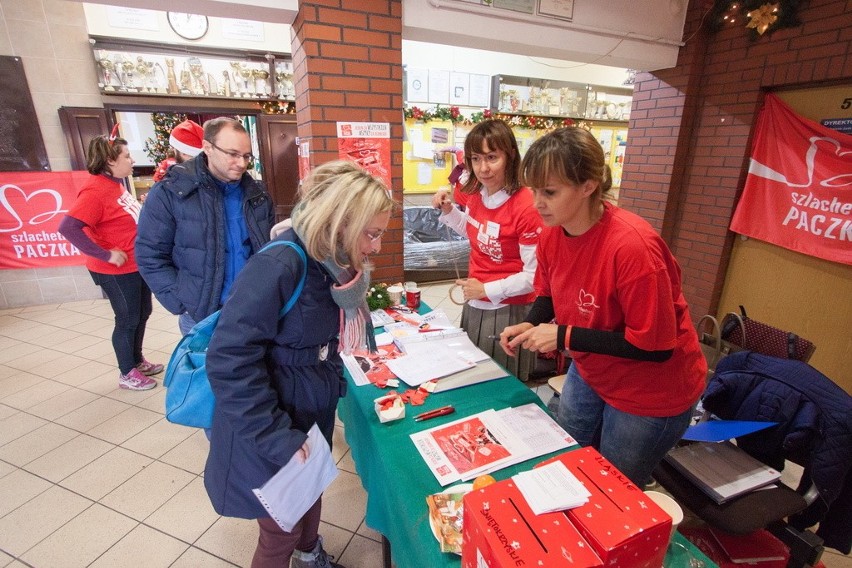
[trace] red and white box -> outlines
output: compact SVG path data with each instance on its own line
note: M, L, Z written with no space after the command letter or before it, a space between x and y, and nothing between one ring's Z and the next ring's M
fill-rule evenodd
M581 448L545 461L539 466L559 460L572 472L591 494L589 501L583 505L563 512L596 552L606 566L617 566L621 568L658 568L662 566L671 535L672 519L667 513L593 448Z
M591 547L579 533L562 511L535 515L512 480L508 479L467 494L464 499L462 559L461 568L514 568L518 566L558 568L562 567L581 568L598 568L604 565Z

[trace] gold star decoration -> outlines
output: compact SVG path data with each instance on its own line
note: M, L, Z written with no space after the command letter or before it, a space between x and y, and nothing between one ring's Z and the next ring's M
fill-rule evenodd
M746 27L753 28L761 35L773 24L778 20L777 14L779 6L778 3L771 4L767 2L755 10L749 11L747 14L750 20Z

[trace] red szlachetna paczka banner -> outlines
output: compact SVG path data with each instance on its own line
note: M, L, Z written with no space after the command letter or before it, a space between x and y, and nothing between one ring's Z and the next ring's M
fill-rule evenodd
M79 190L91 175L86 171L64 171L60 172L0 172L0 269L21 269L81 265L85 263L85 257L58 232L59 224L75 200Z
M769 94L758 118L749 170L743 193L730 225L732 231L815 257L852 265L852 136L830 129L796 114L776 96Z

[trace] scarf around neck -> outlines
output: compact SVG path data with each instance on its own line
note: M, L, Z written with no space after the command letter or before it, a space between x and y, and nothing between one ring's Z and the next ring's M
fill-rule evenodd
M339 333L339 352L349 355L356 350L367 348L371 352L377 352L374 331L366 298L370 283L370 272L365 269L357 272L352 267L346 268L338 265L335 259L335 254L330 257L319 261L326 271L335 281L330 290L334 301L341 311L341 323ZM305 243L304 237L296 226L295 220L301 207L297 206L292 213L293 229L297 236ZM340 250L337 255L347 263L348 255Z

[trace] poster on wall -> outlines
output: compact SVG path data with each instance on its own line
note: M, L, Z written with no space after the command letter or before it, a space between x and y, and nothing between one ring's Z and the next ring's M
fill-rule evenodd
M573 17L573 10L574 0L539 0L539 5L538 14L544 16L550 16L566 20L571 20Z
M337 122L337 126L339 157L356 163L366 171L382 180L388 189L392 188L391 175L390 123L358 122Z
M113 27L139 30L156 31L160 29L157 18L158 12L154 10L136 8L112 6L106 6L107 20L110 26Z
M758 118L748 173L743 192L730 225L732 231L815 257L852 265L852 153L852 136L831 129L798 115L777 97L769 93Z
M406 101L411 102L428 102L428 82L429 73L427 69L411 68L406 68Z
M470 77L468 73L450 72L449 100L450 105L465 106L469 106L469 82Z
M50 169L44 144L21 58L12 56L0 56L0 77L4 78L0 83L0 171L46 171Z
M428 94L428 102L438 104L448 104L450 94L450 72L445 70L430 70L428 71L429 77Z
M61 172L0 172L0 269L22 269L81 265L85 263L83 255L58 232L59 223L75 200L79 190L91 175L84 171L65 171Z
M475 74L469 74L469 105L472 106L485 108L490 106L491 77L487 75Z

